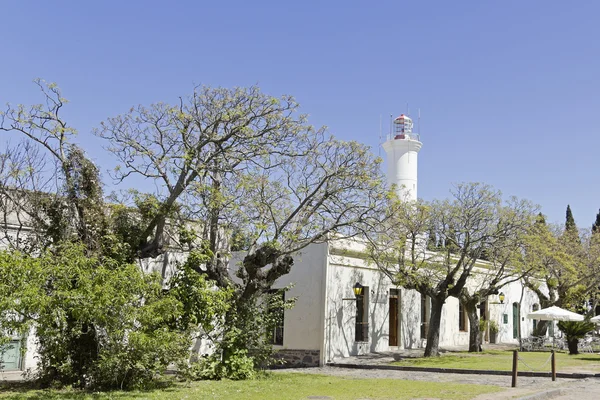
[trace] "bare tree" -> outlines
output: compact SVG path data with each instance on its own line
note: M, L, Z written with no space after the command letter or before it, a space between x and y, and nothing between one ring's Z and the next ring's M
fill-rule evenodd
M416 290L431 298L431 313L425 353L426 357L439 355L439 336L442 308L447 298L451 296L459 298L467 292L468 280L477 269L477 263L484 253L503 248L507 245L507 239L526 226L525 209L521 210L510 203L503 206L500 192L480 183L456 184L451 200L424 202L395 201L388 209L388 219L380 231L371 235L370 253L373 260L384 273L397 285ZM437 251L427 250L426 237L435 238L444 245Z

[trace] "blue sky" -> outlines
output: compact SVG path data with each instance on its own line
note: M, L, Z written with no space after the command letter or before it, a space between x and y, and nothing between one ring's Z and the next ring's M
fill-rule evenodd
M194 84L231 87L258 84L267 94L294 94L313 125L327 125L336 137L364 142L378 152L380 117L386 130L390 116L409 110L414 117L420 107L423 145L419 161L419 196L428 199L447 197L452 182L477 181L489 183L506 193L538 202L551 221L563 222L566 205L570 204L579 227L590 227L600 206L599 152L600 68L600 2L518 1L410 1L371 2L361 1L238 1L4 1L0 7L0 103L34 103L41 100L31 80L38 77L57 82L70 102L66 112L68 122L80 131L80 141L96 161L107 169L112 163L89 132L104 119L127 111L132 105L174 101L190 93Z

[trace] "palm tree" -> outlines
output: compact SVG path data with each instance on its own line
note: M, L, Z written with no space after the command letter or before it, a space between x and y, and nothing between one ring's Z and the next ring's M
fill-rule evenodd
M587 320L582 322L574 321L560 321L558 324L558 328L565 334L567 342L570 355L578 354L578 340L584 337L587 332L594 330L595 324Z

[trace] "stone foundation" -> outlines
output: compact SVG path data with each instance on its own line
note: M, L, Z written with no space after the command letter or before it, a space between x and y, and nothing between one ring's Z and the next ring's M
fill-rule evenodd
M311 367L319 367L320 350L307 350L285 349L281 349L276 352L274 356L278 359L283 360L283 364L276 364L271 367L273 368L288 368Z

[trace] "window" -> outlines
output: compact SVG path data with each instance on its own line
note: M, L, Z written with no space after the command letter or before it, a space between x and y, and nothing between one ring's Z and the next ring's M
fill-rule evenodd
M356 308L355 331L355 342L368 342L368 298L369 288L364 285L363 290L361 295L356 296Z
M426 339L427 338L429 322L430 314L430 309L431 301L430 297L425 295L421 294L421 339Z
M487 301L484 301L479 304L480 316L480 318L483 320L487 320Z
M267 339L271 345L283 345L284 321L284 313L285 291L278 289L273 289L268 291L268 313L269 327L267 331Z
M532 311L534 312L539 310L539 306L538 304L534 304L532 307ZM534 319L533 322L533 331L535 331L537 327L537 320Z
M467 331L467 317L463 303L459 302L459 331Z
M520 320L520 314L519 303L515 302L514 302L512 306L513 316L513 338L515 339L519 337L520 323L519 318Z

